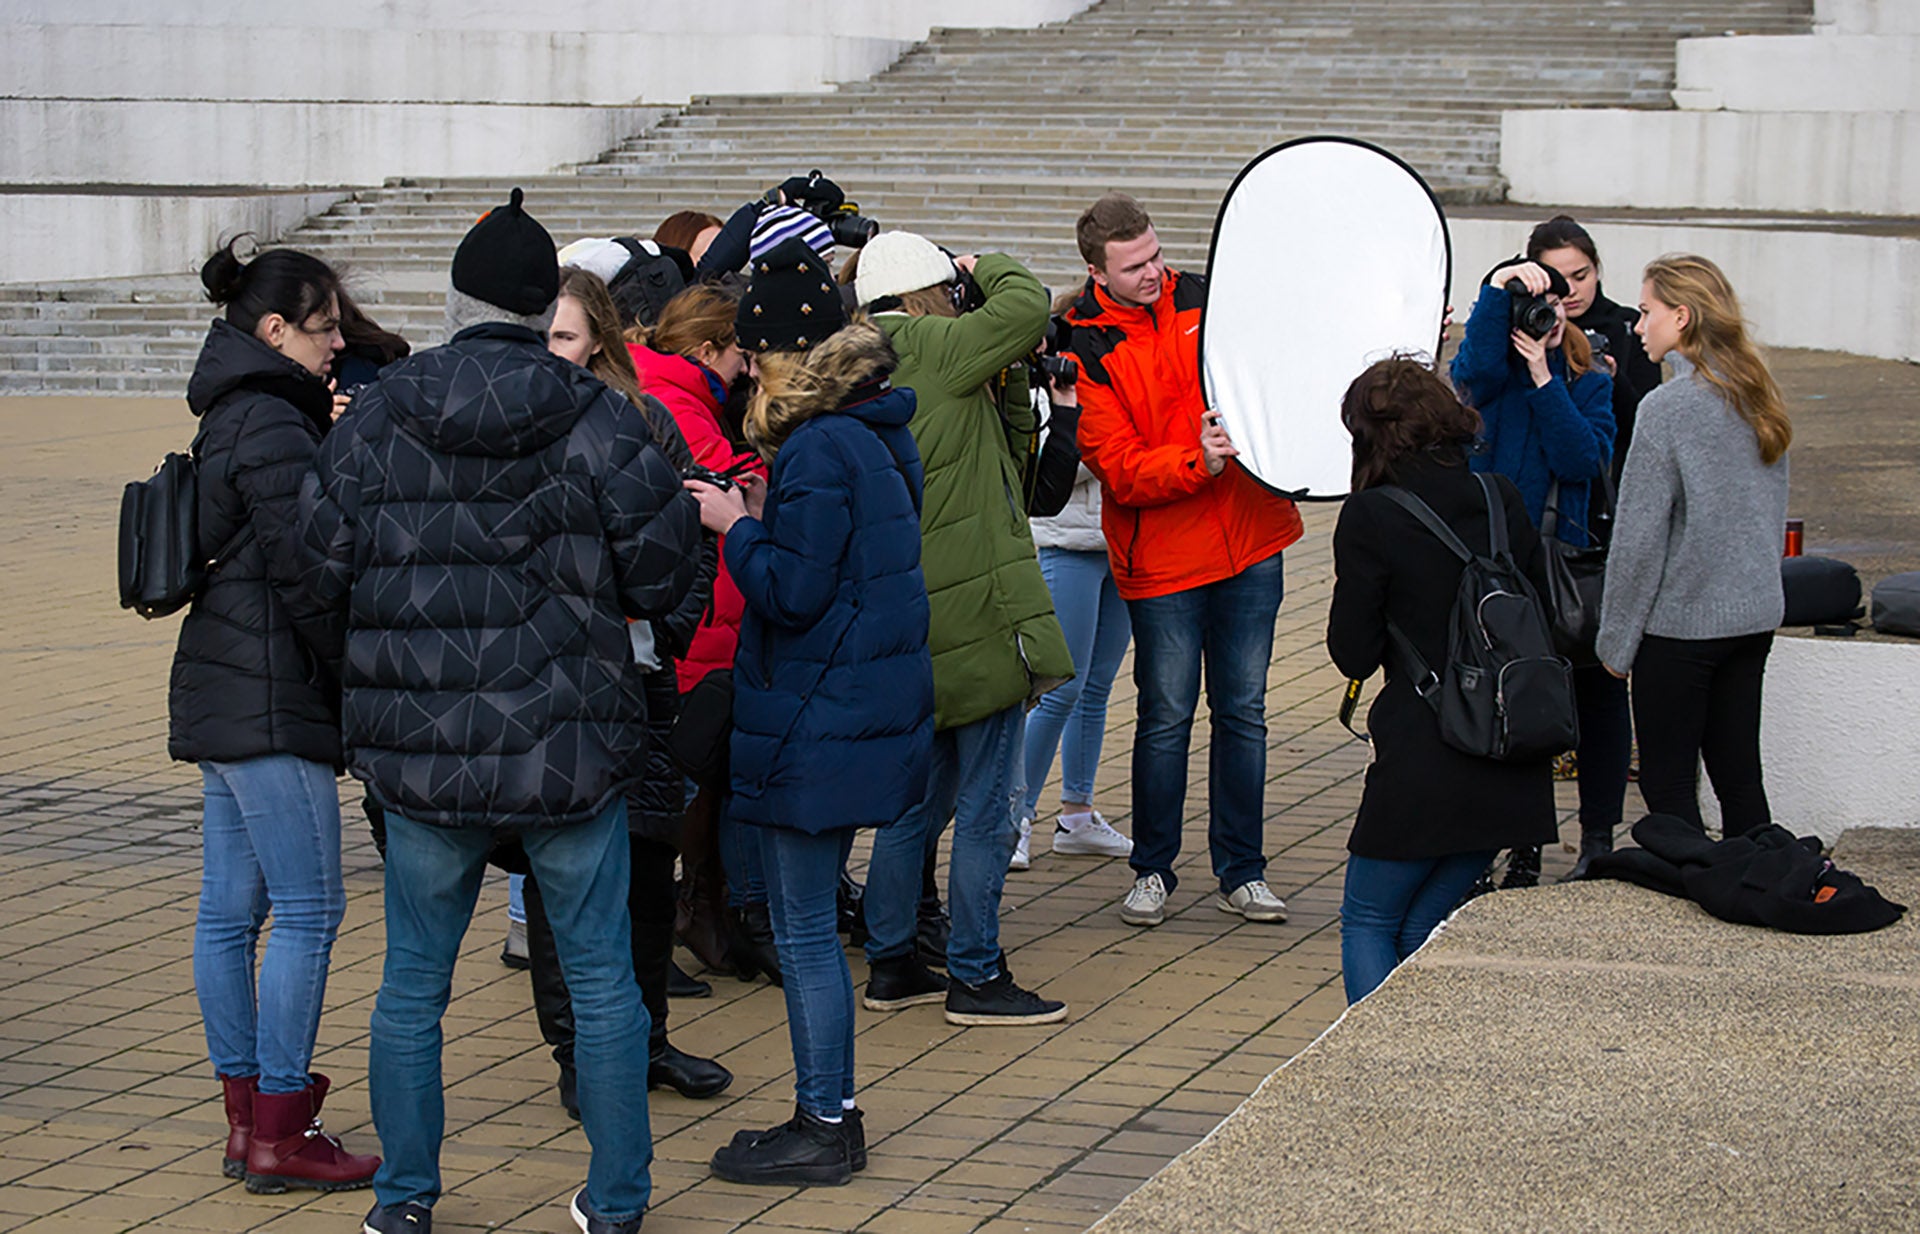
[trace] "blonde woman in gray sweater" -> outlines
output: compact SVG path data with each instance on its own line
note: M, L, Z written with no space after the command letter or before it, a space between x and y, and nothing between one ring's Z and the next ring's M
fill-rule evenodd
M1630 679L1641 758L1640 789L1651 811L1679 816L1704 829L1698 803L1697 767L1703 759L1730 837L1771 821L1760 762L1759 727L1764 667L1784 606L1779 564L1788 490L1789 421L1780 392L1746 329L1736 298L1722 271L1702 257L1669 254L1646 267L1637 329L1652 360L1671 359L1676 376L1641 402L1633 443L1626 460L1606 578L1598 652L1611 672Z

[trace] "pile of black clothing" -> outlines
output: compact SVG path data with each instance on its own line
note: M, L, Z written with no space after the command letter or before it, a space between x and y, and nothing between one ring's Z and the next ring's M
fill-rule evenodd
M1825 857L1817 837L1798 838L1777 825L1766 825L1716 842L1686 820L1656 813L1641 820L1631 831L1640 847L1593 857L1586 877L1622 880L1694 902L1721 920L1803 934L1865 933L1896 923L1906 910Z

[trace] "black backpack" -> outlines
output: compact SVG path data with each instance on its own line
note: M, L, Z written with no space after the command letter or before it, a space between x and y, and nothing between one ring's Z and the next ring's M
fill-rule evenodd
M170 615L189 604L205 586L207 575L229 559L253 531L250 521L210 560L203 560L198 553L197 508L197 466L192 454L168 453L149 480L130 482L123 491L119 527L118 560L120 603L148 620Z
M608 283L608 289L624 324L638 323L649 328L655 324L668 301L687 287L691 279L690 271L676 258L686 255L653 242L617 236L614 241L629 251L629 260Z
M1469 755L1516 762L1544 759L1577 745L1578 729L1569 662L1555 652L1551 631L1539 597L1510 554L1503 503L1495 484L1485 475L1477 476L1487 503L1491 542L1487 556L1474 553L1423 501L1400 487L1386 486L1379 490L1413 515L1460 559L1464 566L1450 622L1448 659L1441 674L1434 673L1399 627L1390 621L1387 628L1411 675L1415 690L1437 713L1441 738L1449 745Z

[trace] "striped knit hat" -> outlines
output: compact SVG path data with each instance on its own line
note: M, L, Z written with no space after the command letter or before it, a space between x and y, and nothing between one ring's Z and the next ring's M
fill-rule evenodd
M806 211L794 206L774 206L764 211L752 231L750 241L751 259L756 262L784 241L796 238L803 240L822 260L827 259L834 247L831 233L825 223Z

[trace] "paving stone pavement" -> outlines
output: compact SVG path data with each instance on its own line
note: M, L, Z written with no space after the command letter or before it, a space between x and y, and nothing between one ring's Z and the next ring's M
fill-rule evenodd
M1293 910L1284 926L1244 924L1214 908L1204 852L1205 724L1196 727L1182 883L1167 924L1150 932L1123 927L1114 910L1130 879L1123 863L1050 856L1038 837L1033 870L1008 878L1002 935L1022 982L1071 1002L1067 1024L1041 1029L954 1029L931 1007L887 1015L859 1010L857 1056L874 1164L849 1187L808 1191L738 1187L707 1176L706 1158L738 1128L772 1126L791 1111L783 999L770 986L717 979L713 999L675 1002L671 1029L684 1048L719 1056L738 1076L726 1096L703 1104L656 1092L653 1230L1067 1231L1083 1229L1205 1133L1341 1013L1337 912L1346 838L1367 756L1333 719L1342 683L1322 648L1335 506L1306 508L1307 538L1290 553L1269 686L1268 879ZM165 686L176 622L144 622L114 606L114 522L120 486L189 438L181 405L154 399L20 399L0 415L0 675L9 705L0 710L0 1231L267 1230L282 1234L353 1228L371 1194L253 1196L218 1173L224 1121L204 1051L189 959L198 870L198 775L165 757ZM446 1020L447 1193L435 1211L439 1230L559 1231L587 1166L585 1136L559 1107L524 976L499 965L506 883L491 878L470 931ZM366 1033L382 952L379 868L350 780L342 783L348 912L337 944L315 1066L335 1078L327 1125L360 1151L375 1149L366 1095ZM1832 442L1830 469L1846 466L1854 424L1817 420L1848 389L1878 390L1875 423L1909 423L1919 381L1910 367L1782 352L1779 362L1808 443ZM1124 670L1116 686L1097 798L1125 831L1133 690ZM1573 785L1559 786L1564 835L1572 835ZM1817 469L1795 468L1796 501ZM1806 389L1834 393L1831 402L1801 400ZM1549 878L1571 860L1549 851ZM1885 463L1885 436L1866 441Z

